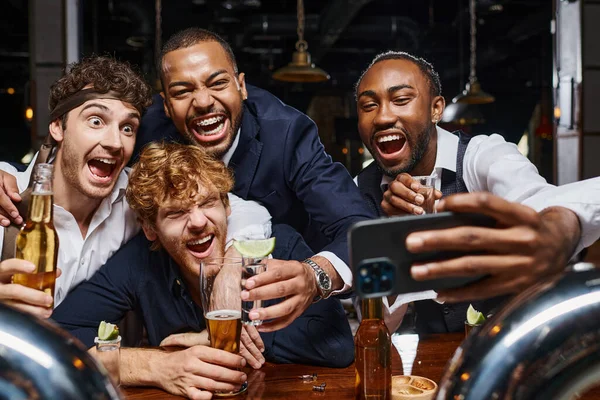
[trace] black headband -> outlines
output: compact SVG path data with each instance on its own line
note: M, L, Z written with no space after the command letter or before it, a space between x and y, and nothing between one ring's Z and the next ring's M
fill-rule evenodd
M56 119L61 117L68 112L76 108L90 100L97 99L109 99L122 100L122 95L119 93L114 91L110 91L102 93L97 91L93 88L88 88L77 92L71 96L59 102L50 113L50 121L54 121Z

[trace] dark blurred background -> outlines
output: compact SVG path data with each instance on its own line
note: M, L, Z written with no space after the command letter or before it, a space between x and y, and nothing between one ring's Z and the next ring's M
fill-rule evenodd
M225 37L232 45L241 71L246 73L247 82L271 91L285 102L309 114L319 125L322 140L332 156L346 165L354 175L361 166L365 155L357 139L353 86L361 72L377 53L390 49L411 52L432 62L442 78L443 92L448 102L463 90L469 75L469 0L305 0L305 35L314 63L329 73L332 79L323 83L289 83L272 80L271 73L290 62L297 36L297 0L162 0L160 13L161 41L185 27L198 26L215 31ZM507 140L518 143L524 135L529 139L529 153L545 177L552 181L552 125L547 136L540 127L543 114L550 119L552 92L552 45L551 22L554 9L550 0L478 0L476 4L477 16L477 75L484 90L496 97L494 103L478 106L486 122L461 127L472 133L501 133ZM26 112L28 106L36 104L30 98L31 81L30 36L32 32L31 21L41 17L40 0L4 0L0 5L0 114L2 118L0 159L18 161L37 143L35 139L43 134L32 135ZM150 82L155 82L156 0L80 0L76 9L79 54L109 53L138 65Z

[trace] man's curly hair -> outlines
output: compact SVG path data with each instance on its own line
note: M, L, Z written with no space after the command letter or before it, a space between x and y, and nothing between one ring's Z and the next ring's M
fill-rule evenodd
M142 115L152 102L152 90L150 86L134 68L127 62L119 61L112 57L104 56L90 56L69 65L65 71L64 75L53 84L50 89L49 104L50 112L54 109L59 102L70 97L87 86L93 87L96 91L101 92L115 91L121 95L121 101L132 104ZM66 125L66 113L62 118L63 125Z
M157 142L146 145L140 154L138 162L133 166L129 176L129 182L126 192L126 198L130 206L136 213L141 222L147 226L154 228L159 207L172 200L190 204L198 193L199 186L218 191L221 199L226 206L229 204L228 193L233 187L233 176L226 166L220 161L212 157L202 148L198 146L164 142Z

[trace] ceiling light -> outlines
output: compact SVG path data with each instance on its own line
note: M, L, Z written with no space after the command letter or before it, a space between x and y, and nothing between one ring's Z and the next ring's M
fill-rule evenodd
M451 123L465 126L481 124L485 123L485 119L479 108L476 104L452 103L446 107L442 116L441 123Z
M453 103L480 104L486 104L494 102L496 98L482 90L477 78L476 73L476 20L475 0L470 0L470 37L471 41L470 46L470 72L469 81L462 93L453 98Z
M288 82L321 82L329 80L329 74L320 68L316 67L311 61L311 57L307 50L308 45L304 38L304 9L302 0L298 0L297 5L297 16L298 24L297 28L298 40L295 45L296 51L293 53L292 60L288 65L277 70L272 75L273 79Z

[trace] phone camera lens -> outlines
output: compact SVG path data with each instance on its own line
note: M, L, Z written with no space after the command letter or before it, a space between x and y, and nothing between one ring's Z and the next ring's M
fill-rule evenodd
M362 283L362 291L365 293L369 293L373 292L373 283L372 279L367 277L367 278L364 279Z
M380 290L382 291L386 291L391 290L391 281L387 275L382 275L380 281Z

